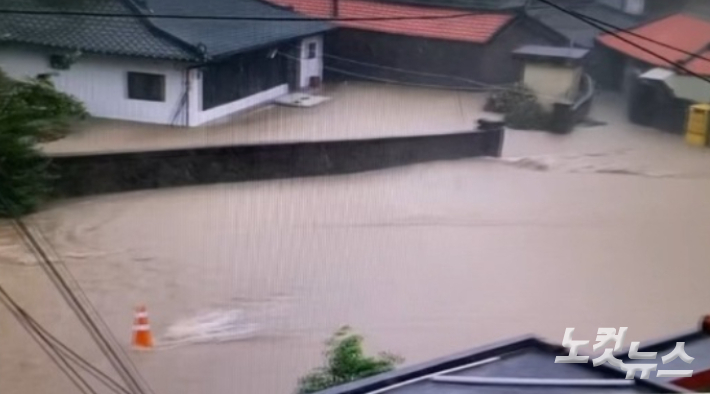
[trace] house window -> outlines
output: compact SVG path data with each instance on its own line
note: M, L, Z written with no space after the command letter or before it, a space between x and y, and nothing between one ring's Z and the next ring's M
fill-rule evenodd
M317 55L317 43L313 42L312 42L308 44L307 49L307 59L315 59Z
M134 72L128 72L128 99L164 102L165 100L165 75Z

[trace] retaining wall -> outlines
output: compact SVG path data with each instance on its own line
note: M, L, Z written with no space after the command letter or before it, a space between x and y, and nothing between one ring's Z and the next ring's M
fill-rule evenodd
M351 173L438 160L447 160L483 156L500 156L504 133L501 127L488 127L484 125L481 131L410 137L279 144L268 145L216 147L158 151L53 157L53 165L59 176L55 184L58 197L67 197L209 183L232 182Z

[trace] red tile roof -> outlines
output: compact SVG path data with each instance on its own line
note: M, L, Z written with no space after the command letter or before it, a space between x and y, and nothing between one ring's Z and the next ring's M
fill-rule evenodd
M677 14L639 27L632 30L633 33L659 41L676 48L710 58L710 54L707 50L710 43L710 23L684 14ZM710 62L703 59L694 59L686 53L671 49L631 35L627 33L618 33L622 37L674 62L689 62L685 65L692 71L704 75L710 75ZM667 68L674 68L670 64L611 35L605 34L598 39L602 44L646 63Z
M480 43L486 43L513 19L513 14L497 13L481 13L459 17L440 19L418 19L375 21L339 21L339 25L350 28L411 36ZM403 17L460 15L463 11L437 8L381 3L363 0L339 0L339 18ZM313 17L332 17L333 0L267 0L277 5L294 7L295 11Z
M710 75L710 58L710 50L699 53L699 56L694 59L687 62L684 66L688 69L694 73L702 75Z

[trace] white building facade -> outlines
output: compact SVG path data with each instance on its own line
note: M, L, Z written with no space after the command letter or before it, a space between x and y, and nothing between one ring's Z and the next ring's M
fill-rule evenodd
M270 57L279 58L288 66L276 71L286 73L278 84L245 94L222 95L219 105L205 106L204 70L210 67L209 63L200 65L187 62L115 55L81 54L74 59L68 67L53 67L51 59L53 55L68 53L43 47L14 44L0 45L0 67L8 76L18 79L48 75L59 90L72 95L83 102L90 114L96 117L157 124L193 127L203 125L248 109L265 104L292 91L308 89L314 82L322 80L323 68L323 40L319 34L292 41L291 47L298 49L283 54L276 48L269 53ZM238 78L239 69L229 75L238 75L233 78L225 78L220 88L239 90L235 83L244 83L244 78Z

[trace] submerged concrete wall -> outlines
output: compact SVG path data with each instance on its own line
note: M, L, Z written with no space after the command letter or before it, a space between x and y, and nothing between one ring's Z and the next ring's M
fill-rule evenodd
M354 173L422 162L467 158L481 156L500 156L504 134L502 127L482 125L480 131L437 135L411 137L281 144L268 145L217 147L110 154L53 157L53 165L59 176L55 184L58 197L67 197L189 185Z

